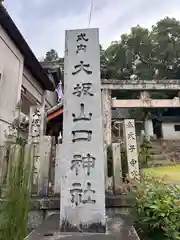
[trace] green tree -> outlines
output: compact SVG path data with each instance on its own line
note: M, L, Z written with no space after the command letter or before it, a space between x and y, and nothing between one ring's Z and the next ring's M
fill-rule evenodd
M179 68L180 64L180 22L173 18L172 19L168 17L158 22L157 23L152 29L151 38L153 39L154 57L152 63L155 68L158 69L157 78L174 79L179 79L180 77L180 72Z
M132 28L130 34L123 34L120 39L120 41L115 41L103 52L107 60L106 67L107 65L107 71L111 78L114 77L121 80L122 79L130 78L130 76L135 75L137 79L151 80L152 79L180 79L180 72L179 68L180 64L180 22L173 18L166 18L159 21L153 26L151 31L145 28L138 26Z
M128 62L132 62L132 64L133 74L137 76L138 80L139 79L149 80L152 79L154 74L154 70L149 63L149 59L151 59L153 55L153 48L152 41L151 39L149 30L138 26L136 27L131 29L131 33L128 35L123 35L122 39L123 43L126 47L126 52L127 52L126 56L128 57Z
M52 62L52 61L56 61L60 59L57 52L53 49L52 49L46 53L45 61Z
M102 78L106 78L107 63L107 59L105 55L105 51L100 44L100 62L101 72L101 76Z
M130 78L130 76L132 72L131 64L127 55L128 52L125 45L121 42L115 41L117 42L112 42L112 44L107 49L105 52L105 55L107 59L107 78L126 79Z

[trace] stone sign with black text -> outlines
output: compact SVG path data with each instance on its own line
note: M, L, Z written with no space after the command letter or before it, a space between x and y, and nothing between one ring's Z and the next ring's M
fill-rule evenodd
M103 134L102 118L101 97L100 68L100 50L98 29L85 29L81 30L72 30L66 31L65 61L64 78L64 88L63 143L63 152L60 163L61 179L61 186L60 227L63 232L89 231L94 232L105 232L105 202L104 169Z

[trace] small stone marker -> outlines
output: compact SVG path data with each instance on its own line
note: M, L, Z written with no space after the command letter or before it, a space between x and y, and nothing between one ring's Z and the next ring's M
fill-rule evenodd
M56 161L55 166L55 183L54 190L55 194L60 194L60 188L61 174L63 175L62 171L60 170L63 169L62 163L61 159L63 159L63 144L57 144L56 147L56 158L55 163Z
M114 192L117 194L120 189L120 187L122 183L122 172L121 155L121 148L120 143L112 143L113 162L113 178Z
M100 50L98 29L83 29L81 30L74 30L66 31L65 67L64 72L64 80L65 86L64 91L63 148L63 157L60 158L61 184L60 228L62 232L106 232L105 217L105 196L104 163L103 129L102 122L101 94L100 73Z
M33 193L37 193L38 191L38 183L39 179L38 178L38 174L40 171L40 154L39 150L40 146L40 141L42 138L44 134L44 123L45 125L44 118L45 114L44 113L44 108L41 106L32 106L30 109L29 124L29 128L28 143L32 144L33 146L33 157L34 161L33 178L33 187L32 189Z
M127 153L128 169L129 177L133 179L138 179L139 177L139 165L138 158L137 145L135 127L135 123L134 119L128 119L124 120L124 134L126 146Z
M49 195L48 194L49 184L49 175L50 163L51 147L51 143L52 141L50 136L44 136L40 139L39 154L40 158L39 156L40 165L38 175L38 195L45 196Z

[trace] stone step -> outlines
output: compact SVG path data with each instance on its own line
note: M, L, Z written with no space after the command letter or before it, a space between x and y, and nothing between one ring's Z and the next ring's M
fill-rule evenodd
M163 148L161 144L152 144L152 146L151 144L152 148L158 149L162 149Z
M169 160L151 160L153 161L148 161L148 165L149 167L153 167L168 166L172 166L177 164Z
M162 154L162 150L158 149L150 149L149 152L151 155L157 155L155 154L159 155L157 154Z
M166 158L165 154L161 153L159 154L157 154L151 155L154 160L166 160Z
M161 152L165 150L166 149L164 149L161 147L154 147L150 149L150 152Z

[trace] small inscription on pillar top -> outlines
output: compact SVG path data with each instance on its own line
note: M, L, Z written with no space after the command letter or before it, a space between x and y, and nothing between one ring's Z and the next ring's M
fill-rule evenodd
M78 55L81 51L86 52L87 44L87 43L89 40L86 35L86 33L80 33L77 37L76 42L77 40L77 45L76 52Z

